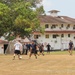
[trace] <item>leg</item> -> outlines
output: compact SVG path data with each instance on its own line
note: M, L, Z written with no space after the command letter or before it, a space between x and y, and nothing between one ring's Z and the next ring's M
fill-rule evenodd
M70 50L70 55L72 55L73 51L74 50Z
M48 49L47 52L48 54Z
M39 57L39 51L37 49L37 54Z
M72 50L68 50L69 54L72 55Z
M42 55L44 56L44 51L42 51Z
M34 53L35 58L37 59L37 55Z
M22 54L24 54L24 50L23 48Z
M18 58L21 59L20 56L20 54L18 54Z
M70 53L70 50L67 51Z
M30 60L32 53L30 51L29 58Z
M26 48L26 54L27 56L28 51Z
M41 54L44 56L44 50L42 50Z
M13 55L13 61L15 58L16 54Z

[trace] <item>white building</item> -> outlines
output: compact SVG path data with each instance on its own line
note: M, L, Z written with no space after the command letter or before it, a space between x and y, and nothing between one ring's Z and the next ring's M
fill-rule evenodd
M8 44L8 41L0 39L0 54L4 54Z
M74 44L75 47L75 19L73 18L71 18L67 16L59 16L56 14L60 11L54 10L50 10L52 11L48 11L52 14L50 15L43 15L39 16L40 24L42 27L45 27L45 31L44 34L42 34L39 32L34 32L33 36L32 37L33 40L37 40L39 43L43 43L45 46L47 43L51 43L50 44L54 51L55 50L59 50L57 49L61 50L68 49L68 44L70 40L72 40Z

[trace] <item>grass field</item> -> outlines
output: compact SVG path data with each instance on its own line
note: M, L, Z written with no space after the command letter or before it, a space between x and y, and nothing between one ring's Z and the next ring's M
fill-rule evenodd
M12 60L13 56L14 55L0 55L0 75L75 75L75 52L73 52L73 55L68 55L70 54L66 51L60 51L56 52L52 52L49 54L45 53L45 56L40 55L39 57L38 55L38 59L35 59L35 58L33 55L30 60L28 55L22 55L23 58L20 60L18 60L17 55L15 60Z

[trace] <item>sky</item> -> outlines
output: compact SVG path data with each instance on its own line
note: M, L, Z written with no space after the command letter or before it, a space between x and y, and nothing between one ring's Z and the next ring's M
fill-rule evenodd
M74 18L75 18L75 0L43 0L42 5L43 3L44 9L47 15L51 14L47 11L53 10L56 10L61 11L57 14L60 16L68 16Z

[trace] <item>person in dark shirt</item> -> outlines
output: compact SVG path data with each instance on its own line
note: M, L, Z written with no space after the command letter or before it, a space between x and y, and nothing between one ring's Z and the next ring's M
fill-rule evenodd
M41 44L39 44L39 53L40 51L39 55L41 55L41 53L44 57L44 47L43 43Z
M30 52L31 43L29 43L28 42L27 47Z
M30 48L30 53L29 57L30 59L33 53L34 55L37 60L37 53L36 46L37 46L33 41Z
M72 41L70 39L69 45L69 49L68 50L70 54L71 55L72 55L73 49L74 46Z
M50 49L51 45L48 43L46 47L47 47L47 53L50 53Z

